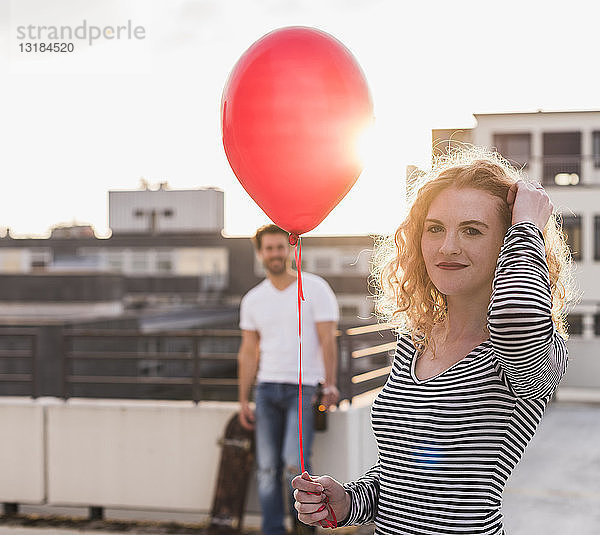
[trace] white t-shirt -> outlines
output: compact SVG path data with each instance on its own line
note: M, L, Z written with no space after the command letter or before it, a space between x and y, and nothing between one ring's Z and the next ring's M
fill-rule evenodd
M298 383L299 348L297 306L297 282L292 283L284 290L277 290L269 280L265 279L242 298L240 309L240 326L242 330L257 331L260 339L260 357L257 382ZM315 322L338 321L339 315L337 302L334 294L326 281L315 275L308 273L302 273L303 292L305 299L302 303L302 384L315 385L324 378L325 374L322 355Z

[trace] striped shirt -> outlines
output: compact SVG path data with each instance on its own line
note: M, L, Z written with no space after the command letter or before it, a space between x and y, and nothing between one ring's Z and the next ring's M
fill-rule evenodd
M473 534L498 535L503 533L501 506L503 488L540 422L547 404L566 368L567 352L563 338L555 332L551 316L551 292L542 234L533 223L523 222L509 227L497 263L488 315L489 338L444 372L426 380L419 380L415 373L416 351L409 337L400 337L389 378L372 406L372 424L379 451L378 463L358 480L344 485L351 497L351 510L343 525L376 523L376 534L411 535Z

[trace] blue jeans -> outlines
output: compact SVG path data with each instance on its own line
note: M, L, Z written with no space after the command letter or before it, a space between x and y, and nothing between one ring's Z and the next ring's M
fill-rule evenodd
M282 477L285 473L285 483L288 496L290 513L296 518L291 481L300 471L298 420L298 385L278 383L258 383L255 389L256 447L258 492L262 511L262 528L264 535L281 535L286 533L284 522L285 511L282 484ZM312 408L313 399L316 393L316 387L303 385L302 393L303 403L303 448L305 469L309 471L310 452L314 435L314 418Z

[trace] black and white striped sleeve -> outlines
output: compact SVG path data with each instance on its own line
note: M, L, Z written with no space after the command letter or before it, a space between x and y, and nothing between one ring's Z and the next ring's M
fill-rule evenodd
M525 399L535 399L547 397L553 393L566 369L567 361L567 352L564 340L555 330L551 314L552 305L548 266L546 260L543 235L534 223L522 222L509 227L496 266L492 295L488 311L488 326L493 349L505 373L510 386L518 397Z
M344 484L344 489L349 493L351 505L348 517L337 525L341 526L360 525L374 522L377 509L379 494L379 460L374 466L365 473L362 477L355 481Z

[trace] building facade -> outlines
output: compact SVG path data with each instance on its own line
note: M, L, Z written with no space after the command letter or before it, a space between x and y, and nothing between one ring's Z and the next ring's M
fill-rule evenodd
M143 188L137 191L109 192L109 209L112 234L109 238L97 238L90 227L80 226L55 228L48 239L16 239L8 234L0 239L0 318L3 310L11 312L10 317L43 315L60 317L62 309L65 317L118 316L129 310L184 306L205 307L213 311L217 307L237 308L243 295L264 277L250 238L227 237L223 235L224 192L214 189L190 190L170 190L162 184L158 189ZM369 236L322 237L303 237L303 270L322 275L330 284L338 297L343 323L354 324L372 321L372 304L367 284L373 239ZM101 277L106 289L92 295L84 289ZM106 302L105 295L111 295L110 305Z
M143 188L139 190L117 191L109 191L109 225L113 233L146 234L184 233L195 232L207 233L222 232L224 225L224 192L216 188L205 188L190 190L170 190L166 182L161 183L156 189L150 189L147 183L143 182Z

